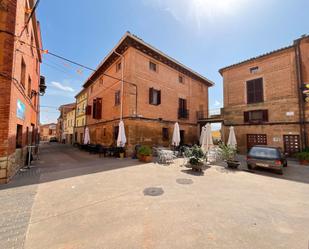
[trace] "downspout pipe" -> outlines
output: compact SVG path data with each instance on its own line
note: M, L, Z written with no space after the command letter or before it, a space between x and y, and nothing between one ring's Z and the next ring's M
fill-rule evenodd
M295 52L296 66L296 73L298 86L299 96L299 120L301 133L301 137L302 149L308 147L307 138L306 126L305 117L305 104L303 100L303 95L302 90L303 88L302 83L303 85L302 68L301 59L300 40L302 39L298 39L294 41Z
M114 53L122 58L121 61L121 95L120 112L120 121L122 121L123 115L123 97L124 81L124 63L125 59L123 55L119 53L114 49Z

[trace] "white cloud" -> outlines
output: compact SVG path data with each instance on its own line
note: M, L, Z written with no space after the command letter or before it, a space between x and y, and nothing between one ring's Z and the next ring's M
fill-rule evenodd
M189 23L195 25L199 30L205 22L213 22L218 18L223 16L227 16L236 15L240 9L244 7L245 3L251 3L247 0L144 0L144 3L168 12L178 21L184 23L184 24Z
M70 86L66 86L58 82L53 81L52 83L51 81L51 85L56 88L60 90L68 92L72 92L72 93L76 91L71 87Z

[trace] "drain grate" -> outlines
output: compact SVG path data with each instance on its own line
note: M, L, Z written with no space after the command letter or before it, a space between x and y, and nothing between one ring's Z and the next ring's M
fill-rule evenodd
M176 178L176 182L179 184L185 184L183 185L193 184L193 180L191 179L182 178L178 178L177 180Z
M161 188L157 187L148 187L150 188L145 188L143 192L145 194L143 195L154 196L159 196L163 194L164 192L165 191Z

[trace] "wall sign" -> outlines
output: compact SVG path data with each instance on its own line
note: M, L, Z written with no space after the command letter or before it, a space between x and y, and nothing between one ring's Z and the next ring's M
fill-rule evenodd
M286 116L294 116L294 112L292 111L288 112L286 112Z
M16 112L17 118L24 120L25 118L25 105L21 100L17 99L17 114Z

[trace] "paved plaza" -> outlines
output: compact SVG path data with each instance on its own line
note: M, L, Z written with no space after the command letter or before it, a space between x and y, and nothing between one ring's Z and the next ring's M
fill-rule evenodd
M128 159L100 158L66 145L54 144L46 144L42 146L40 160L35 162L30 170L20 172L9 184L0 186L1 209L0 214L0 244L3 249L15 248L38 249L79 249L83 248L122 249L163 249L246 248L257 248L261 249L278 248L294 249L308 248L309 232L309 167L298 165L292 161L282 176L263 170L258 170L253 173L245 171L232 171L218 165L213 165L207 168L203 175L193 173L182 165L182 159L177 159L174 164L163 166L155 163L143 164L136 160Z

